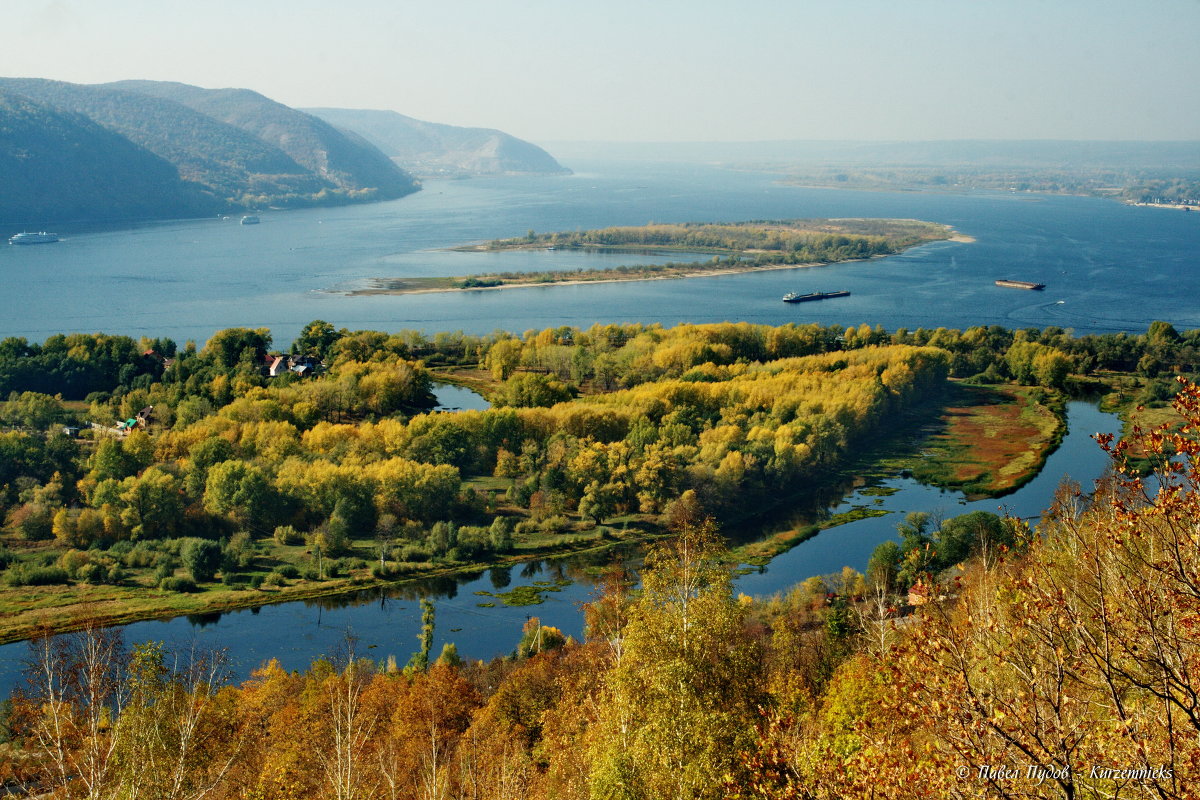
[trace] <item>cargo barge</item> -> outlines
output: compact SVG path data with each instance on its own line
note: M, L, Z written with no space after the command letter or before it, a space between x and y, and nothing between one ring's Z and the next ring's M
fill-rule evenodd
M1024 289L1029 290L1041 290L1045 288L1044 283L1004 279L999 279L995 281L995 285L1000 287Z
M794 292L790 292L782 297L783 302L788 303L796 303L848 296L850 295L850 291L836 291L834 292L816 292L805 294L798 294Z

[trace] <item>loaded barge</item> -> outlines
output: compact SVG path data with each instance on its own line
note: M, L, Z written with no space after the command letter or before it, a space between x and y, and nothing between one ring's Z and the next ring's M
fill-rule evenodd
M1041 290L1045 288L1044 283L1004 279L999 279L995 281L995 285L1000 287L1024 289L1029 290Z
M850 291L835 291L833 292L816 292L805 294L798 294L794 292L790 292L782 297L783 302L788 303L796 303L848 296L850 295Z

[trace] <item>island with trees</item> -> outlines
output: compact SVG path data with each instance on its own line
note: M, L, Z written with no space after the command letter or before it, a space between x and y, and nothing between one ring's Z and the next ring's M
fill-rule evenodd
M511 271L455 277L376 278L350 294L402 294L586 283L698 277L764 270L784 269L874 258L895 254L918 245L940 240L972 241L944 225L914 220L884 219L798 219L728 223L654 224L573 232L537 233L531 230L525 236L454 248L470 252L535 250L582 250L642 254L681 253L692 261L626 265L610 268L533 271Z

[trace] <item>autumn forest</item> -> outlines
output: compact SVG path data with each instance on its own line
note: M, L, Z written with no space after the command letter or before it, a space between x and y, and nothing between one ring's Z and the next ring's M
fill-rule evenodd
M1200 772L1200 558L1194 521L1200 517L1200 390L1186 379L1200 368L1200 334L1156 321L1145 334L1076 335L1061 329L892 330L794 325L601 325L483 336L342 330L318 319L283 353L266 329L224 329L203 345L95 334L0 341L0 512L0 638L29 641L27 686L0 707L0 781L22 796L109 798L523 798L1190 797ZM734 572L818 530L755 549L727 542L722 532L787 499L843 486L849 465L895 453L952 407L983 415L1002 405L1039 422L1028 448L1044 456L1061 440L1065 397L1098 397L1126 420L1125 436L1096 442L1110 454L1111 474L1096 487L1065 484L1041 521L977 512L948 520L910 513L864 569L811 577L773 598L735 593ZM566 552L607 550L619 544L645 548L636 573L615 557L584 612L585 636L578 641L532 616L509 655L482 662L431 649L434 607L408 661L370 656L352 637L299 673L271 661L237 683L222 652L168 652L160 643L126 643L116 622L275 602ZM472 387L491 402L487 411L435 411L434 382ZM927 451L921 479L955 489L968 485L946 448ZM972 476L969 491L998 495L1013 489ZM1013 481L1037 474L1035 457Z

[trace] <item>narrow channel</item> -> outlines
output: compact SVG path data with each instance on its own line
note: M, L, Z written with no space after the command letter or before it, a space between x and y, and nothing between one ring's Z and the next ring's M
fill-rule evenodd
M127 644L159 639L172 649L190 648L226 649L231 657L235 680L242 680L268 659L276 658L285 669L305 669L316 657L335 652L348 630L359 639L359 647L377 661L392 655L402 664L417 647L422 597L434 599L436 611L435 653L452 640L463 657L488 659L513 650L526 620L533 615L577 638L583 634L580 605L592 599L597 573L616 556L610 551L524 562L518 565L325 597L242 610L133 623L123 627ZM1089 402L1073 401L1068 404L1068 433L1036 478L1016 492L1000 499L967 501L961 493L924 486L909 478L895 476L880 485L898 490L887 496L864 495L857 489L829 511L836 514L864 504L892 512L829 529L772 560L766 567L738 577L735 590L758 597L783 591L811 576L837 572L847 565L862 571L877 543L895 537L896 524L910 511L925 511L945 519L979 509L1036 519L1049 504L1064 478L1075 480L1087 489L1104 473L1109 461L1091 435L1120 432L1120 420ZM0 698L19 686L27 642L0 646ZM544 591L542 604L514 608L479 592L500 592L523 585L548 585L569 580L559 591ZM487 408L486 400L469 390L444 384L434 387L441 408Z

